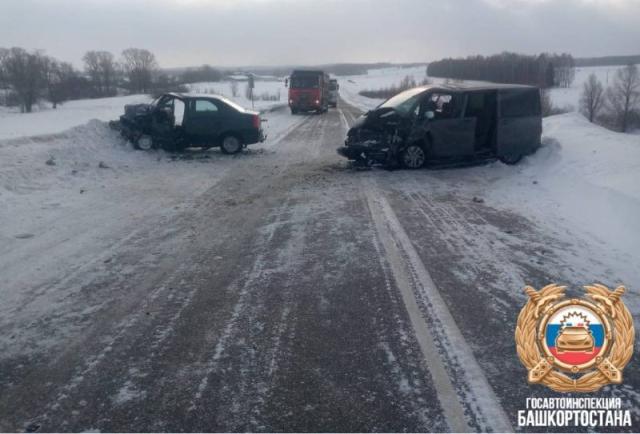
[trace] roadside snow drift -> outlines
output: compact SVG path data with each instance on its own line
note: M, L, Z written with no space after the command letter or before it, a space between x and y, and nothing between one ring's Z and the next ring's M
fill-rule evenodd
M8 109L0 106L0 140L22 137L61 133L73 127L85 124L94 119L102 121L116 120L124 111L124 105L150 102L151 98L147 95L133 95L129 96L69 101L59 106L54 110L44 105L41 110L30 113L20 113L17 108Z
M618 265L625 266L627 272L638 274L637 248L640 244L640 232L637 227L640 220L640 141L637 136L613 132L590 123L576 112L544 119L543 147L534 155L524 160L520 166L508 167L500 164L502 173L510 175L496 182L486 193L495 201L536 217L547 225L564 227L572 233L567 241L573 242L572 235L581 235L591 238L591 242L601 247L597 255L612 255L621 254Z

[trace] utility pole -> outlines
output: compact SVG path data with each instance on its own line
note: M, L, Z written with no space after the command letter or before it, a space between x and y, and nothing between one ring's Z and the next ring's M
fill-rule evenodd
M254 107L254 89L255 85L254 76L251 72L249 75L248 73L248 84L250 91L251 100L252 104L252 110Z

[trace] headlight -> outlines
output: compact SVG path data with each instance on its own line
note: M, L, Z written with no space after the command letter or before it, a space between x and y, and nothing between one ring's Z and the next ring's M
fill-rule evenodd
M321 102L319 100L315 100L315 103L318 104Z

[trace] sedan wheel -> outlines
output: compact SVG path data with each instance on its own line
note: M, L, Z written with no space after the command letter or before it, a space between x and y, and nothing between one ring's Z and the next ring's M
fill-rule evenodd
M426 155L424 150L421 146L417 145L409 145L404 151L402 155L402 162L405 167L411 169L417 169L421 168L424 164L426 159Z
M236 154L242 150L242 144L238 138L230 135L225 137L222 142L221 148L224 153L229 154Z
M153 140L151 136L147 135L141 135L137 140L135 144L137 149L147 151L153 148Z

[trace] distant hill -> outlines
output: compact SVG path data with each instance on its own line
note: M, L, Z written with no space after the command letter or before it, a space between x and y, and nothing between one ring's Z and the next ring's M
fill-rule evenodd
M640 64L640 55L629 55L625 56L608 56L602 57L580 58L575 58L575 65L578 67L601 66L628 65L626 64Z

